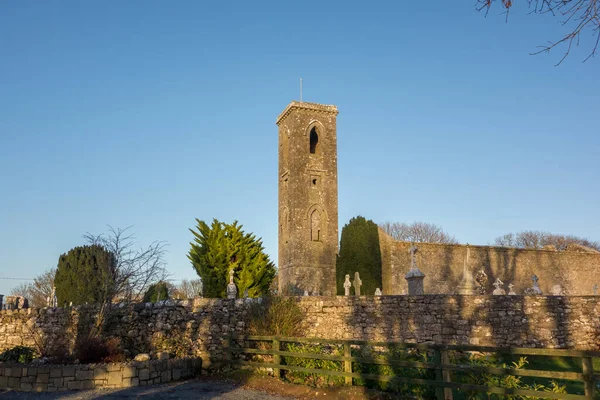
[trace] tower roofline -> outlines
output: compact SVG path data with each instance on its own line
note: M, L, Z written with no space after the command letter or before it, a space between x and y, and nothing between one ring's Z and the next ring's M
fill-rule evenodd
M335 105L327 105L315 103L292 101L283 111L277 118L276 123L278 125L295 109L300 109L313 111L317 112L326 113L337 115L339 111Z

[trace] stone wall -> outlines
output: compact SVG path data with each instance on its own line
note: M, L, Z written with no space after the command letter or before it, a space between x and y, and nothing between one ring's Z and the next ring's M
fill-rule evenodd
M0 363L0 388L24 391L53 391L102 388L123 388L170 382L193 377L199 374L202 364L199 358L183 358L175 360L156 360L141 362L102 364L63 365L45 365L6 363Z
M176 301L169 300L156 303L140 303L126 306L122 304L114 306L110 311L107 321L105 336L120 338L129 356L173 348L184 349L188 355L202 357L206 366L210 365L211 360L218 360L222 358L221 342L224 334L244 331L247 308L257 300L249 299L226 300L197 298L192 300ZM33 346L43 338L53 345L66 344L71 350L77 337L87 333L92 325L97 309L93 306L81 306L70 308L55 308L10 310L0 311L0 352L18 345Z
M303 335L309 337L387 341L430 342L445 344L467 344L500 346L598 349L600 326L600 296L487 296L426 295L422 296L378 296L296 297L305 314ZM223 339L230 333L242 334L247 332L248 310L257 300L194 299L187 301L173 301L112 307L105 336L120 338L129 355L165 350L184 349L187 355L203 358L203 366L208 367L223 358ZM35 309L0 312L0 351L19 345L34 345L36 337L45 337L52 343L67 338L71 344L77 335L88 332L96 309L87 306L70 309Z
M488 246L458 245L418 243L417 266L427 275L424 282L426 294L454 294L462 278L468 248L469 256L468 268L474 274L483 269L488 276L488 293L492 293L494 280L499 277L505 284L514 283L517 294L522 294L525 289L532 286L531 275L536 274L539 279L539 285L544 293L549 293L552 286L558 284L565 288L568 295L593 295L593 284L600 284L600 253L592 251L585 251L580 246L579 251L564 251L521 249ZM409 242L396 241L380 229L379 233L382 264L383 293L387 295L398 295L407 290L407 283L404 276L410 268Z
M301 298L300 303L306 311L305 336L338 339L414 342L418 343L429 342L443 344L465 344L510 347L519 347L599 349L600 319L600 296L578 297L554 296L471 296L449 295L426 295L422 296L374 296L322 298Z

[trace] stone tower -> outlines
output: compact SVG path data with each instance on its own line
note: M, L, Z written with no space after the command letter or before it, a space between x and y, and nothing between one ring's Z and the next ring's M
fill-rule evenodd
M278 261L279 273L279 292L289 294L301 294L307 291L311 294L329 296L336 296L335 269L338 247L338 210L336 117L338 113L336 106L292 101L279 116L276 122L279 128L279 253Z

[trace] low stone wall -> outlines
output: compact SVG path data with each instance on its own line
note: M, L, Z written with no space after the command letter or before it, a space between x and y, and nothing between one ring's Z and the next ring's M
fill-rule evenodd
M349 339L387 341L430 342L445 344L467 344L514 347L530 347L571 348L594 350L600 349L600 296L476 296L442 295L402 296L295 297L304 314L302 336L332 339ZM200 357L203 361L203 368L210 368L224 358L223 341L228 334L247 334L249 308L258 303L252 299L195 299L187 301L169 301L153 304L116 305L111 308L104 333L106 337L119 338L128 356L159 351L179 352L178 356ZM35 309L0 312L0 352L18 345L32 346L42 337L51 344L63 342L74 343L75 338L89 331L96 309L90 305L68 309Z
M202 364L201 359L195 358L185 358L170 360L154 360L141 362L102 364L60 365L45 365L6 363L0 363L0 388L21 391L55 391L102 388L124 388L170 382L197 376L200 372Z

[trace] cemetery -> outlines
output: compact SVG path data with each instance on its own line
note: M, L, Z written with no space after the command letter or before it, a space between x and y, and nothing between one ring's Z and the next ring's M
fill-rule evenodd
M335 271L338 251L336 106L292 101L279 116L279 247L278 286L276 296L250 296L253 287L242 286L241 272L233 267L238 260L230 258L231 267L216 278L224 282L220 298L198 296L189 299L148 301L115 301L105 304L59 303L54 286L44 308L31 308L26 297L0 295L0 388L25 391L48 391L148 385L196 377L202 371L243 365L266 369L275 377L311 377L316 384L324 384L320 376L327 376L325 384L405 383L395 389L406 392L406 383L418 383L410 393L423 397L452 398L453 389L559 398L593 398L595 377L592 359L600 355L600 302L596 282L600 280L600 252L580 246L561 251L555 249L529 250L484 246L399 242L379 230L378 250L381 254L381 283L367 292L359 271ZM533 356L553 355L581 359L578 372L548 373L525 371L526 358L509 368L498 359L486 370L476 366L488 358L473 357L473 352ZM479 372L544 377L545 387L522 381L510 387L503 381L494 386L485 382L476 384L460 377L459 369L474 368ZM297 324L289 329L274 318L257 331L257 320L269 319L275 305L283 305L279 313L297 313ZM82 354L95 352L95 339L111 344L111 351L87 362ZM405 376L399 366L431 368L417 376ZM306 367L309 358L334 363L325 368ZM566 394L567 380L580 382L575 394ZM96 339L86 336L96 329L100 333ZM539 387L554 388L552 395Z

